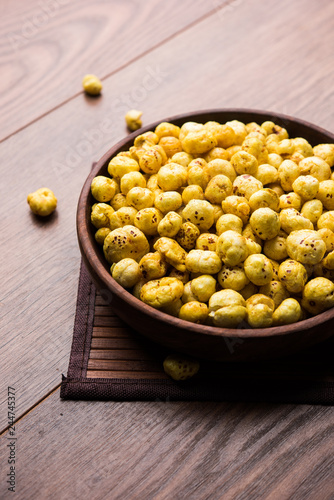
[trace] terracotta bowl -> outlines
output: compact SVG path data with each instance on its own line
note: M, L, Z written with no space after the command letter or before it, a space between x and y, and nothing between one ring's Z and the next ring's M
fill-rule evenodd
M167 347L172 351L177 351L193 356L222 361L245 361L267 359L290 354L320 342L331 336L334 331L334 308L316 316L291 325L259 329L242 328L234 329L226 329L195 324L170 316L143 303L115 282L110 273L101 248L94 239L95 230L90 221L91 206L95 202L90 191L90 185L93 178L98 175L107 175L107 167L111 158L119 152L129 149L136 135L154 129L156 125L162 121L169 121L180 126L187 121L204 122L214 120L222 123L234 119L247 123L253 121L260 123L267 120L271 120L287 129L291 137L304 137L313 145L326 142L334 143L334 135L309 123L293 118L271 112L235 109L223 109L195 112L159 120L159 121L129 135L106 152L93 168L84 185L78 202L77 219L77 229L80 248L86 266L98 288L103 289L110 300L110 306L117 315L136 331L155 342Z

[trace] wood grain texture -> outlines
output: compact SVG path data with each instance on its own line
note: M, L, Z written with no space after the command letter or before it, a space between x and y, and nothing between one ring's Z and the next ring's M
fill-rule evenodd
M86 73L94 73L103 79L170 37L210 11L215 11L214 3L192 0L163 2L156 0L142 2L135 0L123 2L119 0L79 0L32 0L28 1L20 0L13 2L3 2L0 20L0 65L2 77L0 83L0 95L7 97L0 100L0 140L71 98L82 91L81 80Z
M109 498L113 500L193 499L232 500L332 500L334 491L333 446L331 438L334 425L334 415L331 408L292 405L154 402L147 403L73 402L59 400L59 392L56 392L17 425L20 459L18 473L18 490L15 497L20 500L43 500L51 497L56 500L87 498L98 500ZM2 475L0 484L1 492L5 491ZM1 439L2 453L7 440Z
M321 1L321 5L307 0L275 2L271 0L264 5L258 0L233 4L221 15L215 14L104 81L104 99L90 100L80 95L0 145L2 183L0 189L2 204L6 208L2 215L1 247L2 305L0 380L3 388L15 383L20 390L20 415L60 383L60 373L66 371L71 343L80 257L76 239L75 216L77 200L83 183L91 168L91 163L125 135L124 112L127 108L126 100L143 109L145 123L197 108L232 106L270 109L303 118L323 127L332 128L331 106L333 98L330 85L323 84L333 78L332 49L334 34L330 21L333 17L334 2ZM42 184L54 190L59 200L57 212L47 221L38 220L30 214L25 201L27 194ZM149 89L144 87L148 67L155 68L158 63L164 72ZM0 403L0 429L7 424L3 399Z

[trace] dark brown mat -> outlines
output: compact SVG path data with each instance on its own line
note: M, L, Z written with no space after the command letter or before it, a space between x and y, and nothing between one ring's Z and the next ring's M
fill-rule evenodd
M251 401L332 405L334 401L334 370L333 365L334 337L308 350L293 356L278 360L258 363L219 363L202 360L199 374L191 380L178 383L169 378L162 369L162 361L169 351L148 341L123 323L111 310L108 303L108 292L98 294L83 264L80 273L76 315L73 336L73 340L67 377L63 376L60 395L62 399L101 400L142 400Z

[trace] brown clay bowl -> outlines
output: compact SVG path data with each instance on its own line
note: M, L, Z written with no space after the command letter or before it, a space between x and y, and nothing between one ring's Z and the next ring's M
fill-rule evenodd
M80 248L85 265L98 288L104 290L110 300L110 306L117 315L136 331L153 341L179 352L198 357L221 361L246 361L266 359L291 354L325 340L334 333L334 308L316 316L291 325L259 329L244 328L226 329L195 324L170 316L143 303L113 280L109 271L109 267L104 258L102 250L94 240L94 229L90 221L90 213L94 200L90 191L90 185L93 178L98 175L107 175L107 167L110 159L120 151L128 150L133 143L135 136L149 130L154 130L155 126L162 121L170 121L180 126L187 121L205 122L211 120L224 122L235 119L245 122L255 121L261 123L267 120L271 120L287 129L291 137L304 137L313 145L326 142L334 143L334 135L312 124L287 116L271 112L235 109L224 109L194 112L161 120L129 135L110 149L96 164L85 182L79 199L77 213L77 229Z

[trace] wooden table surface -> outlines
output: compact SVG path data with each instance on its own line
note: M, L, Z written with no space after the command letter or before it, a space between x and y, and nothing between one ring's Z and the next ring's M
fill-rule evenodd
M266 0L190 0L148 1L94 0L0 0L0 51L1 299L0 368L1 396L0 499L12 498L7 484L9 446L7 387L16 389L16 499L244 499L334 499L333 442L334 409L330 407L276 404L152 402L88 402L59 400L61 374L67 371L72 337L80 259L75 226L76 204L82 185L94 161L126 133L124 114L130 108L141 108L145 124L172 115L198 109L242 107L275 111L305 119L334 132L334 2L330 0ZM60 207L50 221L40 222L28 210L26 195L45 184L57 193ZM102 97L92 99L82 93L81 80L87 72L101 76L104 87Z

